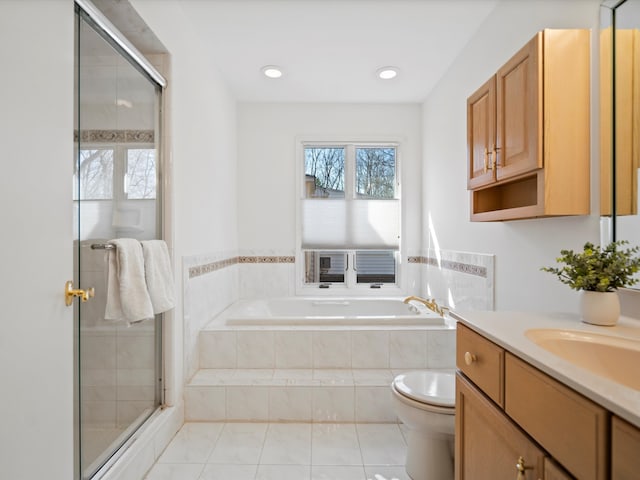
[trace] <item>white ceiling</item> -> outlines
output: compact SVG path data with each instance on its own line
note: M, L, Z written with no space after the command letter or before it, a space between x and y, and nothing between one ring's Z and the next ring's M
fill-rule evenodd
M203 43L205 55L221 72L238 100L248 102L422 102L499 0L182 0L181 6ZM376 69L389 65L397 66L401 73L394 81L384 81L375 77ZM268 63L283 67L284 76L277 80L266 79L259 70Z

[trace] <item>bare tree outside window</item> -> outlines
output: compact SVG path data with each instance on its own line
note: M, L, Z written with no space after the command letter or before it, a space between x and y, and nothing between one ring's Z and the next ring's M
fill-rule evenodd
M329 147L309 147L305 149L305 173L307 180L307 197L344 197L345 157L345 152L344 148Z
M356 193L359 197L370 198L393 199L395 195L396 157L396 149L392 147L377 147L373 148L356 148Z
M127 154L126 193L128 199L154 199L156 196L156 172L155 149L128 149Z
M79 193L80 199L87 200L100 200L113 198L113 181L114 159L114 153L113 149L84 149L79 152L80 159L79 172L75 174L80 176L80 189ZM74 181L78 181L77 175Z

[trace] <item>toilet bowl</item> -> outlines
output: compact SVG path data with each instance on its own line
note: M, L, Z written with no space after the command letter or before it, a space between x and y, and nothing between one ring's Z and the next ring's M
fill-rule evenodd
M454 475L453 459L455 420L455 374L433 371L414 371L398 375L392 383L393 402L396 415L409 429L407 456L405 470L412 480L452 480Z

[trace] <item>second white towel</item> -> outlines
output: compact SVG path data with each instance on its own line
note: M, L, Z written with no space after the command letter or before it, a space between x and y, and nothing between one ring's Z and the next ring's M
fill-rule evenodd
M174 298L174 289L172 268L167 246L164 240L148 240L141 242L143 251L146 283L153 309L153 314L158 314L174 308L175 303Z

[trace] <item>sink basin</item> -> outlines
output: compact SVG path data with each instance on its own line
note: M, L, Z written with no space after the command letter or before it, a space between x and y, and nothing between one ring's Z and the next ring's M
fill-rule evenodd
M593 373L636 390L640 390L640 341L612 336L580 331L553 329L532 329L525 332L527 338L542 348L572 363Z

